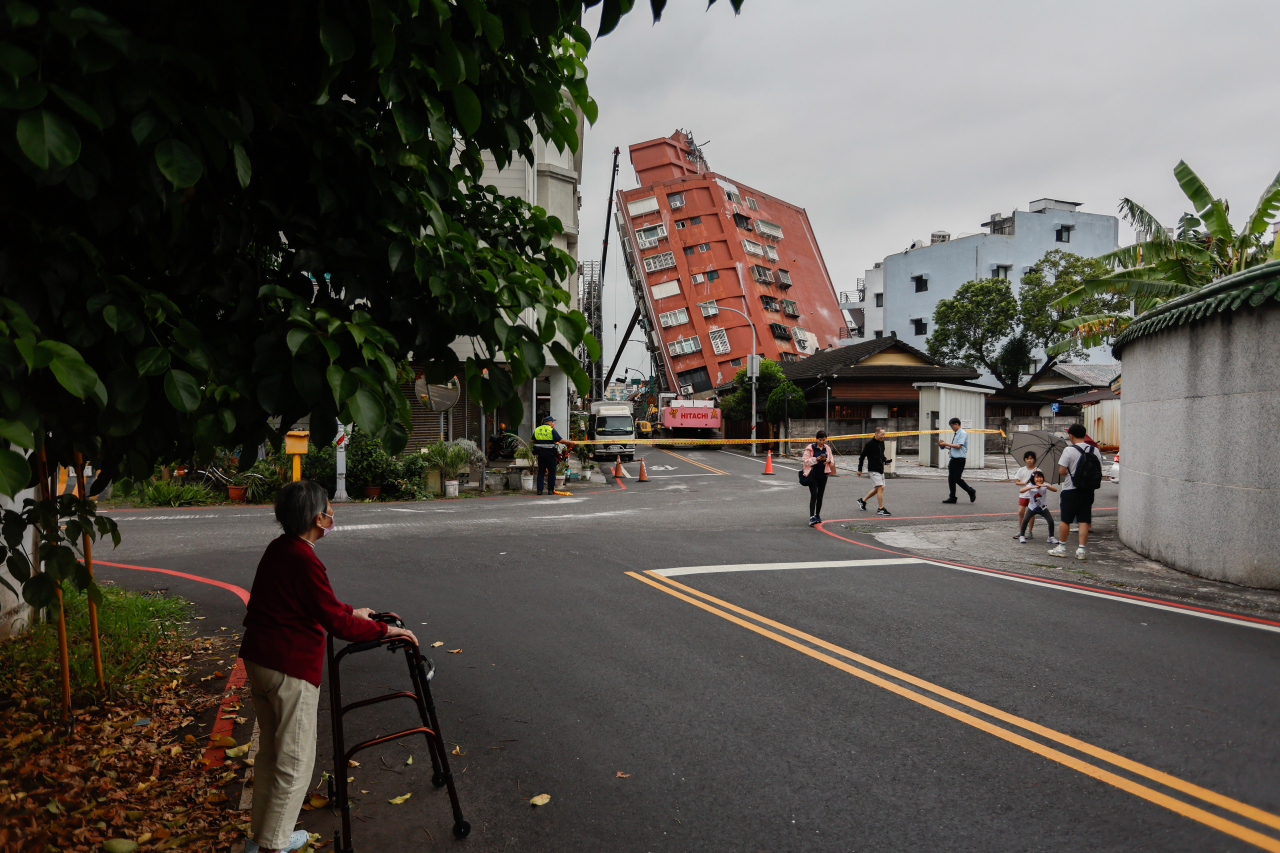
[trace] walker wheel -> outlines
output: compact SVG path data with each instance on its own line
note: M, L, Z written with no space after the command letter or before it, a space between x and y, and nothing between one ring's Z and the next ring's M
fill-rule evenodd
M446 782L445 776L443 772L438 770L434 774L432 778L432 785L438 788L444 786Z
M466 820L455 823L453 827L453 834L459 839L467 837L471 830L471 826Z

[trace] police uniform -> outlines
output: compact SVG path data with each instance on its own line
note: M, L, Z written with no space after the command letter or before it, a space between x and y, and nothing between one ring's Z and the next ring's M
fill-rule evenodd
M544 474L547 479L547 494L553 494L555 489L555 470L558 463L558 454L556 446L563 439L551 424L544 423L533 430L533 446L537 460L537 491L540 496L543 491Z

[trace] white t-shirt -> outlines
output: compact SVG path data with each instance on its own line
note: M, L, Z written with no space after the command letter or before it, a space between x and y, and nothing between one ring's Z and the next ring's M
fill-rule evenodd
M1085 442L1072 444L1063 450L1059 458L1059 465L1067 468L1069 473L1063 480L1061 486L1061 491L1071 490L1075 488L1072 479L1082 453L1099 453L1096 449Z
M1015 473L1015 481L1020 486L1026 485L1028 483L1032 480L1034 471L1037 470L1024 466ZM1021 495L1025 497L1025 494Z
M1023 493L1029 500L1028 510L1033 511L1047 508L1047 498L1048 490L1047 486L1042 485L1031 489Z

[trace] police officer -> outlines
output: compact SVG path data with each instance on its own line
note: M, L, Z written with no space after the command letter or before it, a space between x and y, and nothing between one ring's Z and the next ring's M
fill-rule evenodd
M555 488L555 469L558 462L557 443L563 443L569 447L573 447L573 442L565 441L554 428L555 417L549 414L533 432L533 445L537 458L537 493L542 496L543 490L544 472L547 478L547 495L553 495Z

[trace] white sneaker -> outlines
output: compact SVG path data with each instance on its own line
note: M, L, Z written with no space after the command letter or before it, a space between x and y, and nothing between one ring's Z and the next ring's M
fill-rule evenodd
M1018 537L1017 537L1020 544L1024 544L1028 541L1027 540L1028 537L1024 536L1020 536Z
M310 837L306 830L297 830L292 833L282 851L294 851L300 849L307 843ZM256 841L251 838L246 838L245 843L244 853L259 853L260 848Z
M1062 544L1060 542L1056 547L1047 551L1048 555L1058 557L1066 557L1067 553Z
M1077 547L1075 554L1075 558L1078 560L1086 560L1086 550L1082 547Z
M1053 536L1050 536L1047 541L1049 545L1057 545L1061 544L1060 540Z

